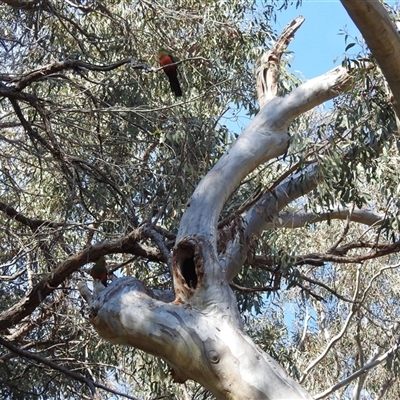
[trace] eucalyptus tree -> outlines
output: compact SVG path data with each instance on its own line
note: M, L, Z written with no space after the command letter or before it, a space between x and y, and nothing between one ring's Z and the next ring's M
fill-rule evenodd
M303 21L298 17L276 38L268 22L274 17L274 3L239 0L201 4L195 1L135 2L1 1L2 29L1 115L1 278L1 394L13 398L90 398L96 391L132 398L154 397L256 399L323 398L335 392L347 398L397 396L399 317L398 291L399 211L398 146L396 64L400 41L390 17L396 21L397 13L374 2L342 1L372 50L343 61L343 66L303 84L286 72L285 50ZM177 55L183 99L171 96L168 82L157 62L157 51L162 47ZM106 286L89 278L90 264L105 256L111 282ZM238 136L237 116L248 115L249 123ZM314 107L334 98L334 109L328 113Z

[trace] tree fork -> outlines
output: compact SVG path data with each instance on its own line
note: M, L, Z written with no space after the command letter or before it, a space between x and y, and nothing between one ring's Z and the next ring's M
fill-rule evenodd
M132 278L122 278L114 282L102 292L95 302L96 310L92 323L101 336L112 342L136 347L163 359L172 367L174 379L180 383L192 378L209 390L219 399L272 399L308 399L312 398L300 385L287 375L281 366L267 354L259 349L243 331L236 299L229 285L226 267L217 252L217 222L223 206L242 179L258 165L284 153L288 143L287 127L294 118L324 101L334 97L350 85L350 77L345 69L339 67L300 86L284 98L274 98L266 104L229 150L200 182L189 201L180 225L172 258L175 298L174 302L168 304L158 300L138 281Z
M237 400L280 399L311 399L312 397L284 372L277 362L257 347L235 322L236 310L225 309L223 313L215 313L211 310L198 310L190 304L165 303L154 298L137 279L128 277L118 279L102 291L94 303L91 321L98 334L112 343L133 346L164 359L172 369L172 375L176 382L183 382L189 379L195 380L212 392L216 398Z

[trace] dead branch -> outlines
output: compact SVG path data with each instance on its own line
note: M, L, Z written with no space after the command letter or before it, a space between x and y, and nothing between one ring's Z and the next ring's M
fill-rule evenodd
M286 26L274 45L273 48L263 55L259 61L256 70L256 83L258 100L261 108L269 101L277 95L279 76L280 63L282 55L293 38L295 33L300 27L304 21L304 17L299 16L286 25Z

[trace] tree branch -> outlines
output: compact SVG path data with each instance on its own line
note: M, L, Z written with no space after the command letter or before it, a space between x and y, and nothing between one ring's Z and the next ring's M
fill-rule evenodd
M151 261L166 262L161 253L138 243L142 236L141 228L138 228L128 235L117 240L109 241L88 247L82 251L69 257L63 262L58 265L53 271L45 276L26 296L11 307L4 311L0 315L0 331L8 328L19 322L25 317L31 314L49 294L50 294L74 272L87 263L96 261L100 257L108 254L127 253L135 254Z
M277 39L272 49L270 50L261 57L257 63L256 68L256 76L257 96L261 108L269 101L277 95L280 64L282 55L298 30L304 21L303 17L299 16L286 25L279 37Z
M357 371L351 375L334 385L330 388L325 391L314 396L315 400L321 399L325 397L339 389L347 385L351 382L364 374L369 370L375 367L380 364L386 360L391 356L396 353L399 348L399 344L397 342L394 346L378 358L372 357L372 361L365 365Z
M395 99L393 106L398 117L400 118L400 57L397 56L400 54L400 37L394 25L384 7L379 1L373 0L366 0L362 1L356 0L341 0L341 2L351 18L354 22L362 34L367 44L377 61L387 81Z
M46 3L41 0L1 0L1 2L6 4L11 7L18 9L21 9L29 11L40 10L38 9L48 10Z
M305 260L310 259L316 261L325 262L348 263L356 264L361 262L388 255L400 251L400 240L391 244L389 243L361 242L353 242L336 248L332 254L326 253L312 253L298 257L298 263L304 257ZM352 249L368 248L372 250L361 255L350 256L344 255Z
M133 400L138 400L138 399L128 395L112 389L91 380L81 375L74 372L69 369L58 364L53 361L26 350L24 350L14 345L0 337L0 344L7 348L12 352L24 358L32 360L45 365L55 370L59 371L73 379L77 381L81 382L85 384L90 388L92 395L95 395L96 390L95 389L96 387L107 391L116 395L121 396Z
M253 236L257 236L275 219L278 212L292 201L305 193L307 193L316 187L320 178L319 169L317 164L312 164L299 173L286 179L271 192L265 193L247 213L244 217L243 225L245 228L242 238L238 236L229 243L221 261L222 268L226 271L227 280L231 281L236 276L247 257L249 247Z
M2 211L9 217L29 227L34 231L41 227L59 228L66 225L63 223L59 223L38 219L32 219L27 217L9 205L0 201L0 211Z
M304 371L302 377L299 379L301 384L307 376L310 371L320 362L324 359L330 350L334 345L338 341L342 338L345 333L346 332L351 320L358 309L355 305L356 300L359 292L360 278L361 274L360 272L360 268L358 268L357 273L354 293L353 298L353 305L351 306L351 310L347 317L345 322L340 332L335 336L331 339L329 343L324 350L316 359L312 361Z
M145 224L142 228L143 232L144 235L150 238L155 242L167 264L169 270L172 276L172 264L171 253L166 244L165 245L164 237L158 232L150 225L149 224Z
M348 210L342 207L338 207L333 210L319 214L299 212L293 213L280 211L291 202L316 188L322 177L319 163L314 163L309 165L294 176L289 176L275 188L260 197L243 218L244 231L234 239L229 242L222 261L223 268L227 270L227 276L230 281L237 274L247 257L249 247L252 237L260 234L263 230L284 227L293 228L303 226L307 223L312 223L334 219L347 219L349 214ZM379 226L385 216L363 209L356 208L352 215L353 222L362 223L372 226ZM385 255L384 253L377 253L373 255L369 254L364 258L356 257L352 259L336 257L337 262L356 262ZM398 250L398 244L393 244L390 248L385 245L388 254ZM321 256L309 255L305 257L323 260ZM325 261L336 261L327 257Z
M343 296L336 291L325 284L321 282L314 279L310 278L303 274L299 274L300 281L305 281L315 286L318 286L324 289L329 293L341 300L350 303L354 301ZM281 271L279 267L271 267L264 265L260 265L260 263L263 263L262 257L256 255L254 264L253 259L250 264L255 268L259 268L270 272L274 274L279 273L285 278L290 279L290 272ZM304 264L317 265L321 266L321 264L317 264L313 259L302 258L300 255L297 260L293 259L292 265L300 265ZM310 290L301 285L296 282L295 285L312 294ZM321 297L314 294L312 295L318 298L316 299L321 300Z
M266 224L265 229L268 230L279 228L298 228L306 226L308 224L313 224L318 222L334 220L347 220L350 216L350 221L370 226L378 227L384 219L384 215L375 212L371 210L355 208L353 211L349 211L349 209L342 206L337 206L337 207L327 212L323 212L319 213L299 211L293 212L281 211L273 221Z
M82 69L105 72L113 70L127 64L131 64L131 68L135 69L152 70L147 64L134 64L135 60L131 58L127 58L112 64L102 66L88 63L80 60L70 59L46 65L36 70L32 71L20 78L12 80L15 82L14 87L19 92L34 82L42 80L48 76L61 71L71 69Z

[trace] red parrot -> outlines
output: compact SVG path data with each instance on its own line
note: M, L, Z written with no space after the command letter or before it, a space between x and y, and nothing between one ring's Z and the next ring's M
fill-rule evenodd
M169 80L170 84L171 90L175 95L177 97L181 97L182 93L178 79L177 69L177 65L168 65L176 63L173 57L168 51L164 49L160 49L158 52L158 56L160 65L163 69Z
M95 263L90 272L91 275L93 279L97 279L101 281L102 284L106 287L107 287L107 273L106 262L104 256L101 256Z

